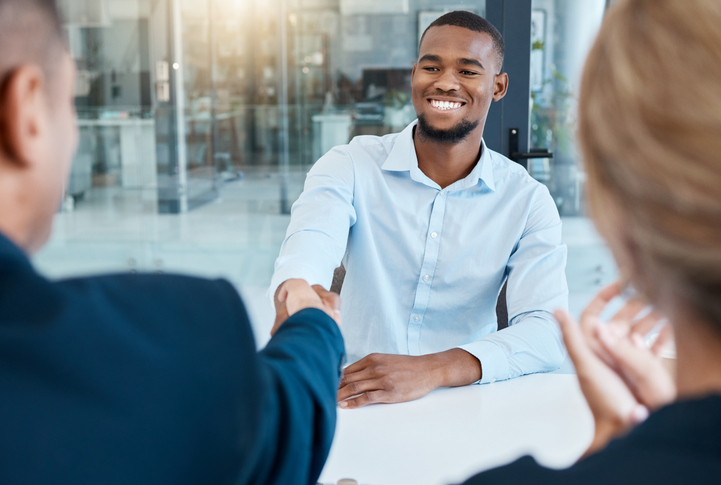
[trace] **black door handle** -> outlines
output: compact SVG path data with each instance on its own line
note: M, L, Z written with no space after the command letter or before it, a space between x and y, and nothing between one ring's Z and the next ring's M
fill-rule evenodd
M509 133L509 158L523 166L524 168L528 169L527 159L546 158L553 158L553 153L545 149L533 149L529 152L519 152L519 128L510 128Z

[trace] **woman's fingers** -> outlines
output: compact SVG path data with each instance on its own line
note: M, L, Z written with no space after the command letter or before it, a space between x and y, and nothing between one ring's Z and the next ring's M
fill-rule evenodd
M622 288L620 282L616 282L602 289L589 303L580 316L580 327L588 340L592 342L595 330L601 321L601 315L610 302L615 298L621 294ZM598 350L596 347L594 350Z
M621 283L619 282L615 282L601 289L598 294L594 297L581 314L581 319L582 321L589 318L599 318L604 310L611 300L620 295L622 290Z
M609 321L609 325L626 325L633 321L648 305L642 301L637 299L633 299L626 302L626 303Z
M652 310L632 326L631 331L632 333L640 335L644 337L655 328L660 324L665 321L665 317L653 310Z
M565 346L574 365L578 369L588 357L589 350L582 332L578 325L570 315L565 310L555 310L554 315L560 326Z
M581 389L594 417L596 425L596 435L590 453L605 446L609 441L637 423L635 411L639 404L626 383L618 373L603 362L590 344L601 346L596 337L590 340L575 321L565 311L557 310L554 314L562 331L564 342L575 367ZM597 302L612 299L610 291L594 301ZM598 310L591 310L587 315L599 315Z
M647 407L639 403L635 408L630 418L631 422L630 425L637 425L645 421L648 417L650 413Z
M605 327L599 327L598 332L599 339L605 350L612 358L616 367L639 402L645 405L650 409L656 409L672 401L675 397L675 386L670 376L652 352L645 348L638 333L633 335L636 340L617 337ZM641 345L637 342L641 340Z
M673 330L670 324L666 323L660 330L658 335L656 339L650 349L650 350L655 357L660 357L661 353L668 343L673 340Z

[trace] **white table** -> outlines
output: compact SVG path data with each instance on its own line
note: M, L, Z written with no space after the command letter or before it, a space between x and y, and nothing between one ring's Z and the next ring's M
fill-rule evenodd
M576 461L590 444L593 433L592 417L578 386L575 375L541 374L485 385L476 385L452 389L440 389L417 401L399 404L370 406L354 410L338 410L338 422L334 441L328 461L321 475L320 483L335 483L341 478L353 478L361 484L386 485L434 485L458 483L480 471L508 463L523 455L530 454L547 467L565 467Z

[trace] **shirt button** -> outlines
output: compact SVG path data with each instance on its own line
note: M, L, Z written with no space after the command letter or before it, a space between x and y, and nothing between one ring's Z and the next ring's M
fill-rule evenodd
M424 277L423 275L423 281L427 282L428 280L429 282L430 277L429 275L425 275Z
M432 238L434 239L438 237L438 234L435 232L434 231L431 235Z
M416 316L413 317L414 322L418 322L420 321L420 317L416 315Z

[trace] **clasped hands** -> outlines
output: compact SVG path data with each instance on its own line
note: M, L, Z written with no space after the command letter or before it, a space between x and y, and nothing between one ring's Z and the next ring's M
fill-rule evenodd
M575 366L581 389L591 409L595 423L595 437L585 456L605 448L609 441L624 434L647 418L649 413L673 401L676 396L675 383L660 361L660 352L672 336L670 325L652 309L649 313L646 303L632 298L607 322L602 321L602 313L611 301L622 294L621 283L615 283L601 290L582 313L579 326L565 311L556 311L555 315L561 328L568 353ZM650 347L645 344L645 336L657 326L662 326L658 336Z
M271 331L271 335L274 335L283 323L291 316L304 309L310 308L314 308L322 310L335 320L338 325L341 325L340 304L340 297L335 293L327 291L319 285L311 287L305 280L299 279L291 279L284 282L278 289L274 298L276 313L274 325Z

